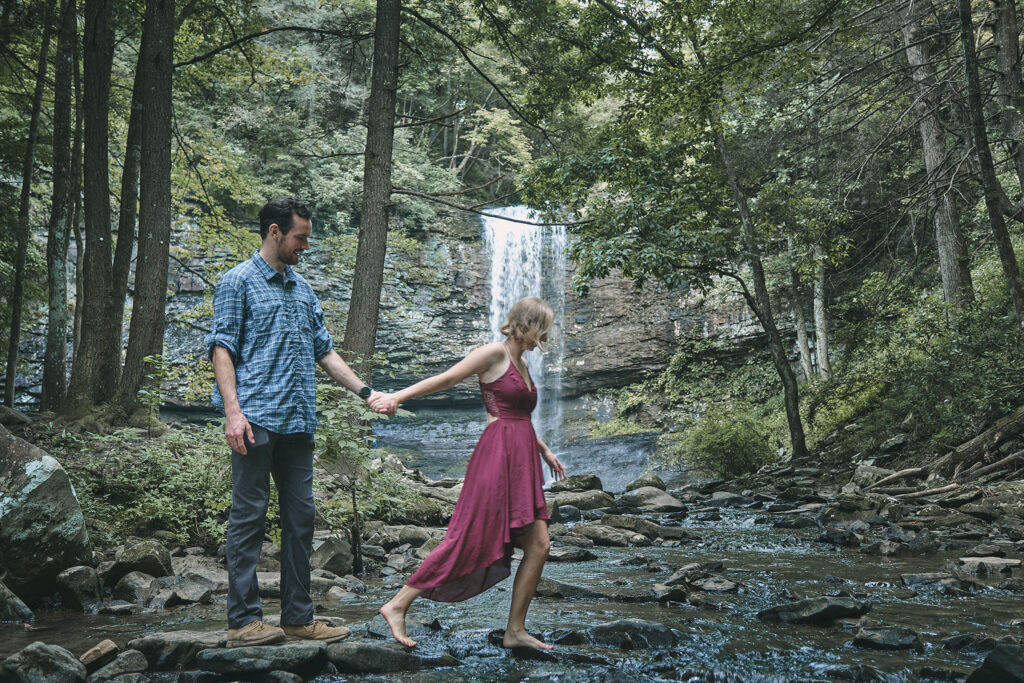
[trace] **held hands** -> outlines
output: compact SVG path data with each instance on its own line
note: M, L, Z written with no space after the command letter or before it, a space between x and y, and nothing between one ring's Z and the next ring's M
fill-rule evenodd
M374 390L366 400L371 409L378 413L393 416L397 412L398 403L393 394L385 394Z
M558 481L566 478L565 468L558 458L549 447L545 446L540 453L542 458L549 468L555 481Z

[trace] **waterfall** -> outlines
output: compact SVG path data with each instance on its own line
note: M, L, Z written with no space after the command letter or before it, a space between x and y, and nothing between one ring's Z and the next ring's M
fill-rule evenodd
M564 359L564 330L567 232L564 226L533 226L504 219L538 220L533 212L521 205L494 209L488 212L502 217L483 217L484 238L491 256L490 291L490 328L493 342L504 340L500 330L513 303L526 296L538 296L550 304L555 314L555 324L549 335L546 354L536 349L525 354L532 378L538 389L538 404L533 417L534 426L541 438L554 449L559 442L562 413L560 401L562 367Z

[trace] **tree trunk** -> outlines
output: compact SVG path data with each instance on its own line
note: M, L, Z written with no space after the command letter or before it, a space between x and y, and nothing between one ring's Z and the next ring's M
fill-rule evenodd
M1001 189L995 173L985 125L977 58L974 48L974 36L970 0L958 0L961 42L963 48L969 112L975 148L981 172L986 207L989 215L993 239L996 244L1020 331L1024 336L1024 288L1021 283L1019 268L1000 205Z
M75 0L64 0L58 19L59 30L55 68L53 135L53 179L52 206L48 230L47 250L48 312L45 355L43 371L41 409L58 411L63 403L66 389L67 315L67 253L74 212L71 149L72 140L71 115L73 92L72 72L73 44L77 35L77 13Z
M826 267L824 253L820 246L816 246L814 250L816 269L813 291L813 301L816 341L816 352L818 357L819 373L823 379L828 379L832 375L829 354L829 337L826 306L826 292L825 281Z
M121 186L117 236L112 272L113 300L123 304L112 309L111 313L115 316L117 330L123 330L124 304L126 297L139 208L139 175L142 156L143 116L143 94L153 86L147 83L143 63L146 37L144 28L133 86L131 108L126 136L126 144Z
M806 380L810 381L813 377L812 364L804 310L799 296L800 288L799 279L795 269L795 254L794 241L792 237L787 237L788 267L790 278L789 287L790 303L794 318L794 325L796 330L802 370Z
M726 146L724 137L720 131L716 133L717 148L740 216L749 265L752 271L754 286L753 301L748 296L748 302L768 336L771 356L784 388L784 400L794 457L803 457L807 455L804 433L799 411L799 397L797 380L789 361L771 310L771 302L766 283L763 265L753 223L749 211L745 194L740 186Z
M393 137L394 132L400 26L400 0L377 0L375 35L367 136L364 163L364 187L356 261L352 281L352 291L343 346L358 375L366 382L372 381L372 358L377 328L387 242L388 216L390 204Z
M1024 78L1022 74L1018 27L1015 0L993 0L995 19L993 35L996 48L997 75L996 80L1000 117L1007 141L1009 155L1013 162L1022 194L1024 194Z
M75 94L75 127L72 145L72 192L74 203L72 227L76 248L74 314L72 328L72 369L78 364L77 357L81 344L82 324L81 303L84 299L84 267L83 263L84 245L81 228L82 218L82 171L83 139L82 90L78 42L77 37L73 46L73 75Z
M51 28L50 24L51 12L48 0L44 12L44 27L37 65L35 90L33 96L29 128L22 174L22 185L16 229L17 241L14 287L12 298L12 313L6 371L4 404L13 408L20 340L20 334L25 282L25 273L28 243L31 238L29 223L30 195L42 102L45 86Z
M76 353L68 398L80 407L109 400L116 386L120 368L121 330L115 326L112 313L114 306L123 306L123 302L113 302L110 209L108 165L108 112L114 40L111 24L111 0L85 0L84 64L84 99L85 141L83 165L85 236L83 264L84 268L84 300L79 302L82 312L80 348Z
M940 117L941 103L935 85L935 68L929 57L923 31L916 17L910 16L915 6L911 5L902 28L905 50L915 87L915 109L920 121L919 126L926 168L930 199L934 214L933 219L944 298L947 303L957 305L972 301L974 297L970 268L970 261L965 240L959 226L960 214L953 178L954 171L948 158L944 130Z
M139 69L144 71L143 80L145 84L141 118L142 137L140 179L139 241L132 314L127 352L119 389L119 404L126 409L134 406L145 375L144 357L162 355L164 338L170 232L172 216L171 175L171 135L173 56L175 25L174 0L148 0L140 50Z

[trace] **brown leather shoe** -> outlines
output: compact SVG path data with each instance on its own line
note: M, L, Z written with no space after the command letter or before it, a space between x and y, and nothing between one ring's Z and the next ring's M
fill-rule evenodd
M286 638L285 632L280 628L270 626L262 621L254 621L238 629L229 629L227 633L227 640L226 647L230 648L247 646L268 645L283 642Z
M314 621L309 624L300 626L290 625L282 625L281 629L287 636L291 636L328 643L342 640L350 635L351 631L347 627L341 626L330 626L324 622Z

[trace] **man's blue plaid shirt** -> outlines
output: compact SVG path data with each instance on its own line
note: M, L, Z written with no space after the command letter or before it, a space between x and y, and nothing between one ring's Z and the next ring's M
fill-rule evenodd
M315 363L332 349L332 338L325 326L322 308L310 285L287 264L283 275L267 263L256 250L251 259L236 266L223 275L215 287L213 328L205 339L208 355L212 358L214 346L222 346L231 353L235 367L238 400L244 415L249 422L276 433L314 433L316 426L315 397ZM215 382L211 399L216 407L223 408L223 401Z

